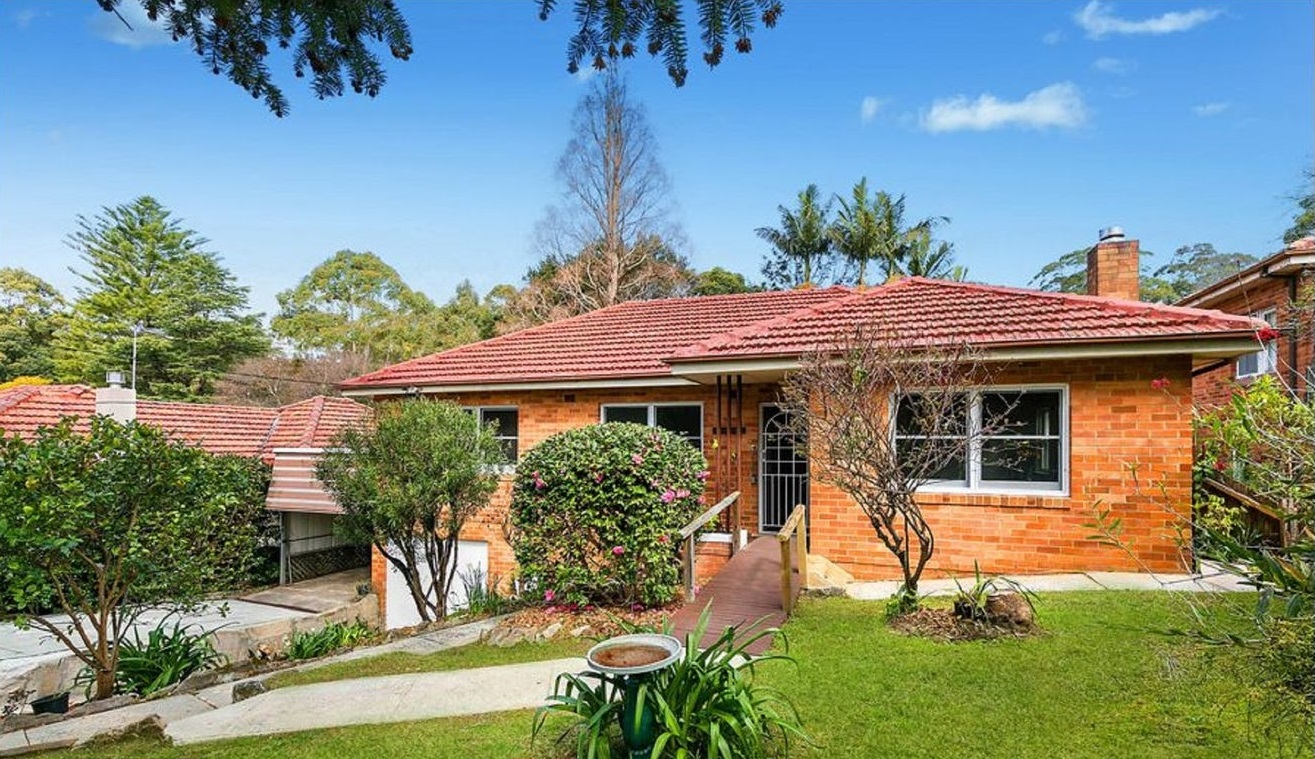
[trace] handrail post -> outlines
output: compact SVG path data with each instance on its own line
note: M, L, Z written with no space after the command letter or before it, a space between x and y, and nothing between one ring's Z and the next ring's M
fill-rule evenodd
M796 545L799 576L799 586L801 591L809 588L808 579L807 542L808 534L806 511L800 517L796 531Z
M693 600L695 596L695 556L696 540L693 533L686 539L686 543L684 548L683 569L686 600Z
M781 558L781 580L782 606L787 617L792 613L794 597L791 579L791 554L788 536L779 543Z

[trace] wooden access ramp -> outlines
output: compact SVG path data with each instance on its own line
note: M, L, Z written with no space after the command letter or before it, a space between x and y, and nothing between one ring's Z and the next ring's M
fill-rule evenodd
M724 567L689 601L678 610L672 619L675 636L682 640L694 630L702 613L710 607L710 620L701 645L709 645L729 626L760 629L781 626L793 608L798 594L807 580L806 560L800 546L807 542L801 506L778 535L759 536L736 553ZM771 637L764 637L754 642L747 651L752 654L761 654L771 646Z

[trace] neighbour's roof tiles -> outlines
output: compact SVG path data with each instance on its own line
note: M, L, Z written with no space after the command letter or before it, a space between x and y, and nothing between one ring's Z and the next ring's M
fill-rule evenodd
M393 365L343 383L346 389L503 384L580 380L608 380L670 376L672 363L713 359L798 356L831 346L860 324L889 333L911 335L928 343L966 342L985 347L1183 339L1245 335L1261 326L1256 321L1223 313L1108 298L943 281L914 277L861 291L843 287L707 297L627 302L572 318Z
M1121 342L1252 333L1259 325L1251 319L1209 311L1101 297L1039 291L910 277L706 339L674 352L670 358L675 361L803 355L834 346L861 325L877 334L896 336L915 344L938 345L961 343L982 347L1003 347L1101 342Z
M173 437L215 453L272 458L274 448L323 448L340 428L363 419L369 413L367 407L349 399L318 396L304 401L279 408L141 400L137 401L137 420L164 430ZM47 385L22 387L0 392L0 435L33 436L38 427L55 425L64 416L78 417L75 429L86 432L88 418L95 414L95 390L85 385Z
M343 383L343 388L442 385L634 378L670 375L670 369L663 359L683 347L731 329L742 327L817 304L845 297L852 291L842 287L626 302L589 313L386 367Z

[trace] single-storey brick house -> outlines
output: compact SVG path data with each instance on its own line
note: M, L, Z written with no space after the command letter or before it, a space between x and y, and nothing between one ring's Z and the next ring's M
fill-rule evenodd
M133 389L116 386L94 388L79 384L22 386L0 391L0 434L31 438L39 427L56 425L64 417L76 417L75 429L86 432L91 415L106 415L124 422L134 420L162 429L173 438L213 453L259 458L273 467L265 507L279 514L282 536L280 559L282 581L289 582L365 565L368 560L368 548L348 544L333 533L333 517L339 510L314 477L313 464L334 435L345 426L362 422L369 415L368 407L346 398L318 396L281 407L268 407L138 400Z
M969 341L998 363L999 388L982 388L979 394L1022 392L1036 417L1031 425L1047 452L1044 464L1017 482L972 460L958 480L927 487L921 497L936 532L938 548L931 571L971 572L975 560L987 571L1035 572L1136 569L1138 565L1122 551L1090 541L1093 508L1099 503L1121 518L1139 560L1151 570L1175 570L1183 559L1173 536L1175 519L1189 510L1192 460L1191 397L1193 367L1256 351L1259 323L1247 317L1137 302L1138 243L1112 234L1089 254L1091 296L911 278L868 289L832 288L631 302L387 367L343 383L347 396L376 399L417 396L452 399L497 425L510 450L522 453L557 431L606 421L628 421L670 428L703 450L710 460L710 496L742 490L745 522L752 533L773 533L797 502L808 506L812 550L861 578L891 578L898 572L859 508L844 494L809 475L809 463L782 424L778 382L807 355L834 344L858 324L912 331L944 342ZM510 496L506 482L493 506L470 526L462 539L484 543L490 573L506 576L515 566L502 530ZM387 568L376 560L377 589Z
M1234 359L1212 362L1199 369L1194 377L1193 390L1197 405L1203 407L1217 406L1227 402L1235 388L1245 386L1260 376L1273 375L1303 399L1315 400L1312 388L1315 380L1315 237L1305 237L1291 243L1283 250L1233 275L1214 283L1183 299L1177 305L1194 308L1209 308L1260 319L1277 328L1278 337L1257 350Z

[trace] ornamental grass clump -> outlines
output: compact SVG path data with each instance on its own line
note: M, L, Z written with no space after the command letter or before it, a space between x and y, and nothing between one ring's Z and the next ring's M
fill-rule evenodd
M518 464L511 507L511 542L525 587L549 604L661 606L677 598L680 580L677 532L703 509L707 463L701 452L672 432L636 424L611 423L560 432L529 451Z

